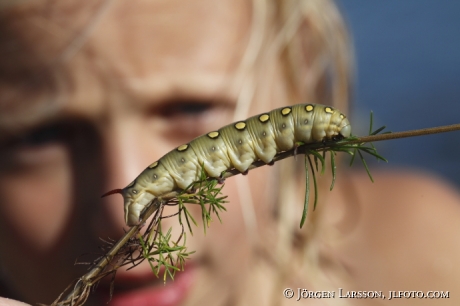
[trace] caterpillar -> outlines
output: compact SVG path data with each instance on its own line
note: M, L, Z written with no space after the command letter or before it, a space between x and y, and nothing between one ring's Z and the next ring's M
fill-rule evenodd
M125 221L128 226L133 226L141 223L140 215L145 208L154 198L179 188L184 190L192 183L198 179L202 168L209 177L219 178L224 171L233 168L243 173L247 173L248 168L254 161L259 160L269 164L277 153L293 149L298 142L307 143L321 142L327 140L337 140L351 136L351 126L345 115L333 107L317 104L300 104L276 109L266 113L260 114L243 121L238 121L196 138L190 142L179 146L148 166L136 179L123 189L116 189L108 192L102 196L119 193L124 197L124 207Z

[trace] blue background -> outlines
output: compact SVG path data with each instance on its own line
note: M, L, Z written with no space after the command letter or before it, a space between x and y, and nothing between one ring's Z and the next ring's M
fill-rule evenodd
M354 41L357 71L351 118L355 135L367 134L370 110L374 111L375 127L386 125L392 132L460 123L460 0L392 0L378 1L356 0L339 0L338 4L344 14ZM380 166L402 166L420 169L442 176L460 187L460 132L449 133L386 141L375 143L378 151L391 162Z

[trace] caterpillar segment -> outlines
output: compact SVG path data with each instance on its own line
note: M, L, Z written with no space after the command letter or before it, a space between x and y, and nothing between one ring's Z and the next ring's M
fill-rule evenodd
M102 196L119 193L123 196L124 200L125 221L128 226L133 226L142 222L140 215L150 201L159 196L179 188L184 189L199 178L202 166L209 177L219 178L223 171L234 168L243 173L247 173L248 168L254 161L261 160L268 164L273 164L272 160L277 153L293 149L298 142L313 143L350 137L351 131L351 126L345 115L335 108L318 104L300 104L273 110L223 127L217 131L212 131L174 149L146 168L134 181L124 188L111 191Z

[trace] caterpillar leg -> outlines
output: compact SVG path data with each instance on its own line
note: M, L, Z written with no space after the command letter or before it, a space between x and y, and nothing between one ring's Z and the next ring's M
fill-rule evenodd
M192 194L196 193L197 189L195 186L192 186L188 191L187 189L187 193Z
M300 146L300 144L296 142L294 145L294 148L293 155L296 162L297 160L298 147Z
M334 135L332 138L333 141L339 141L345 138L343 135L339 134L338 135Z
M224 184L225 180L225 178L223 178L223 173L225 172L223 172L218 176L220 177L216 177L217 180L219 184L222 184L220 185Z

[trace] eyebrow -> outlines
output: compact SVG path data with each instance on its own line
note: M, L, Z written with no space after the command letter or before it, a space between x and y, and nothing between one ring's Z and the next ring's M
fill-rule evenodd
M23 134L27 131L31 130L57 120L58 115L62 109L62 105L56 100L42 100L40 101L21 102L16 104L12 103L8 105L0 105L0 141Z

